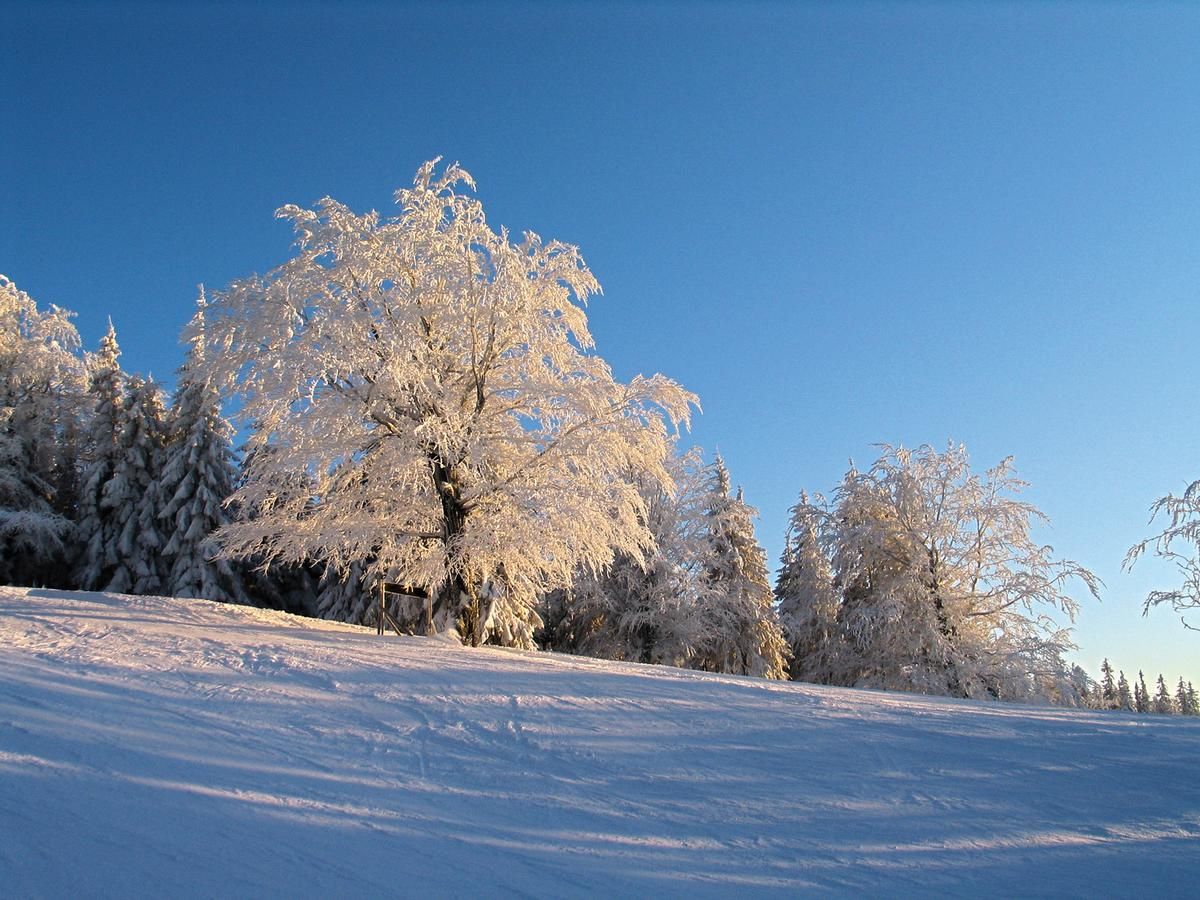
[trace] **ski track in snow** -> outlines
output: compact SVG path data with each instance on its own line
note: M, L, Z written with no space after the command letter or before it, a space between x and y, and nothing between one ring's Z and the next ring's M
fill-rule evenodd
M0 587L0 896L554 896L740 896L749 894L879 896L1195 896L1200 865L1200 720L969 702L765 681L545 654L462 648L438 639L379 637L371 630L201 601Z

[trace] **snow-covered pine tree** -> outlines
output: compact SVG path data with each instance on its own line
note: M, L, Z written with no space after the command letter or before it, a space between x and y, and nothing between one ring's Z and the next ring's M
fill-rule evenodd
M344 572L328 567L317 588L317 613L321 618L361 625L373 625L376 621L378 596L376 584L367 578L368 565L362 562L354 562Z
M1120 670L1117 685L1117 708L1124 711L1135 711L1134 699L1124 672Z
M612 563L599 572L581 571L569 589L555 592L545 599L544 648L601 658L683 666L690 660L698 639L697 632L703 628L696 607L703 512L704 476L700 450L694 449L681 456L672 455L668 465L676 491L668 493L656 479L631 475L646 505L646 522L654 543L638 557L628 552L618 553Z
M705 502L705 546L702 551L702 568L698 584L697 607L703 626L698 633L698 643L688 665L706 671L753 675L780 679L787 678L789 654L774 607L764 549L756 541L753 525L757 512L745 502L740 489L731 497L729 471L720 455L708 469Z
M91 409L84 441L84 463L81 478L78 527L82 552L78 581L84 589L99 590L110 582L118 561L118 532L112 512L102 504L104 489L112 477L121 454L120 439L123 423L123 397L125 376L119 365L120 351L111 319L107 331L101 340L98 350L87 357Z
M1134 687L1134 699L1135 711L1139 713L1146 713L1150 711L1151 705L1151 698L1145 682L1143 671L1139 670L1138 679Z
M1200 700L1192 683L1189 681L1187 685L1188 700L1192 715L1200 715Z
M1156 693L1152 703L1152 710L1154 713L1171 715L1176 713L1175 703L1170 691L1166 684L1164 676L1160 673L1158 677Z
M1192 708L1191 699L1187 687L1182 676L1179 679L1175 696L1175 703L1177 712L1181 715L1193 715L1197 712Z
M69 532L70 522L55 514L49 500L50 485L35 472L33 455L12 406L0 405L0 584L27 584L32 574L26 561L37 554L45 552L51 557L64 551L63 537Z
M1085 669L1078 665L1072 665L1070 671L1068 681L1060 686L1055 695L1052 702L1058 703L1062 705L1073 706L1090 709L1102 709L1113 708L1107 706L1103 698L1101 687L1089 676Z
M168 567L163 590L173 596L241 603L249 602L240 572L229 559L218 556L210 535L231 521L224 502L234 493L236 469L232 444L233 428L221 415L220 396L198 372L203 353L203 340L193 340L188 359L182 368L170 418L170 435L163 457L160 493L163 504L159 512L165 543L163 551ZM205 301L202 288L197 316L202 324Z
M83 385L83 364L78 355L79 337L70 321L71 313L55 307L40 311L32 298L0 274L0 583L69 583L62 574L69 570L66 557L74 530L70 520L74 487L73 448L67 446L75 431Z
M834 585L831 563L822 542L822 535L830 532L825 522L828 512L819 496L813 501L802 491L799 500L792 509L775 590L779 619L792 656L790 674L793 679L816 683L829 683L835 678L834 661L837 657L839 597Z
M1102 679L1101 684L1101 691L1102 709L1114 709L1118 707L1117 687L1114 678L1114 670L1106 657L1101 666Z
M270 443L273 453L253 456L237 501L260 511L221 529L220 540L229 554L297 562L320 562L341 570L374 554L368 575L391 572L403 583L433 598L437 628L460 625L471 642L493 641L533 648L537 599L569 584L580 569L602 570L621 551L637 556L651 543L642 499L626 473L640 471L669 489L667 424L686 423L695 397L661 375L619 384L593 347L582 302L599 287L576 248L529 234L518 244L488 226L478 199L455 191L458 184L474 185L457 164L437 173L437 160L421 167L412 188L397 192L400 215L386 220L373 212L361 216L327 198L314 211L287 206L278 214L294 221L298 255L264 276L241 280L212 297L205 315L206 352L203 376L240 396L242 421L260 423L251 445ZM299 471L312 476L314 493L280 495L274 476ZM331 480L348 465L358 471L355 490L332 490Z
M122 425L118 446L119 454L110 480L104 485L100 507L110 516L115 536L115 565L105 590L119 593L152 594L162 593L168 569L164 556L165 540L160 515L165 505L161 480L166 434L165 413L160 388L152 381L134 375L129 381L121 417Z

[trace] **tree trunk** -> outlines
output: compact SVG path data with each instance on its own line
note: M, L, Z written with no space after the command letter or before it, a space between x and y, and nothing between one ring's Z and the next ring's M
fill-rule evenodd
M434 608L434 617L447 621L459 622L461 637L477 647L482 641L482 622L479 615L477 592L474 585L468 584L459 570L452 573L435 599ZM468 517L452 469L444 463L436 452L430 450L431 476L442 507L443 539L447 557L451 556L453 544L464 529ZM468 604L464 607L463 598L471 598ZM465 623L465 633L461 629Z
M939 557L936 550L930 548L928 552L930 585L930 591L939 628L952 657L946 661L946 670L948 678L948 688L953 696L967 696L960 680L954 656L957 650L957 628L949 619L940 591L940 582L938 577L939 565Z

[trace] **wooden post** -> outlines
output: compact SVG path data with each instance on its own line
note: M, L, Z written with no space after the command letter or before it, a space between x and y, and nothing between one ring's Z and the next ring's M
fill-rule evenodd
M379 584L379 608L377 618L377 635L382 636L384 632L384 628L386 611L386 587L385 582L381 580Z

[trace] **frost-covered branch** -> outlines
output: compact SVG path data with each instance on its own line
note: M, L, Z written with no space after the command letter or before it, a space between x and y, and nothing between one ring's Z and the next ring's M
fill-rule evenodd
M1127 570L1148 552L1175 565L1181 577L1180 585L1174 589L1150 591L1143 605L1143 615L1154 607L1165 604L1182 613L1200 607L1200 480L1191 483L1179 496L1171 494L1158 499L1151 509L1150 523L1154 522L1162 514L1167 524L1159 534L1135 544L1127 553L1124 564ZM1200 630L1189 622L1181 614L1181 621L1186 628Z

